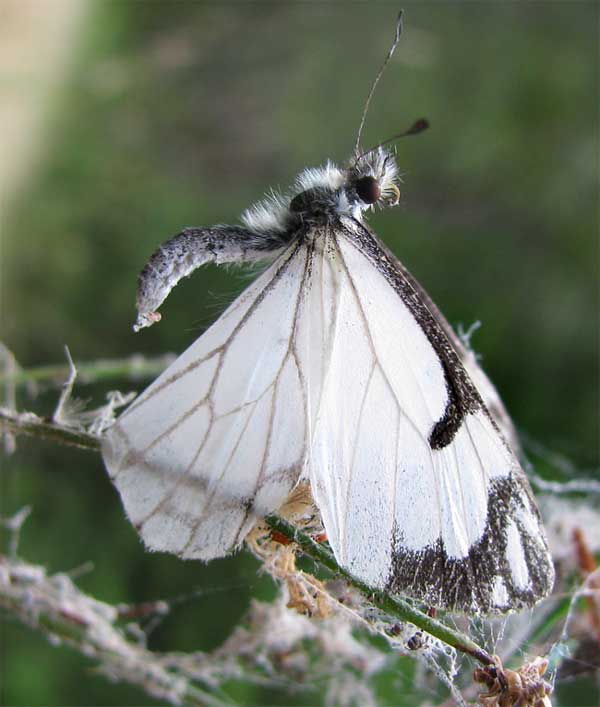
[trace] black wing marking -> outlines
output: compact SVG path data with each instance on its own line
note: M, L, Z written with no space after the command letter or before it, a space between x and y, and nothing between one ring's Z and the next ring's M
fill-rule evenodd
M449 326L429 297L411 276L407 277L407 271L383 244L376 235L365 226L353 220L353 228L344 228L344 235L352 242L386 279L408 308L429 340L443 367L448 395L448 402L443 416L436 424L430 434L429 440L432 449L440 449L450 444L466 415L485 408L482 398L470 379L462 363L453 341L448 336Z

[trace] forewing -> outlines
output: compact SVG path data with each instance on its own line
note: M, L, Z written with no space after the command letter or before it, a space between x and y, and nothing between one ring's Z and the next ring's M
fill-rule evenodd
M102 448L106 466L122 497L127 514L150 549L173 552L186 558L210 559L224 555L240 543L258 518L280 507L298 480L306 447L306 404L292 340L310 262L306 246L296 244L279 257L173 365L166 370L127 410L108 432Z
M454 331L444 316L421 285L383 243L379 241L377 245L382 253L393 263L398 274L402 279L414 292L420 301L429 311L438 326L443 332L459 358L468 375L478 391L488 411L513 451L517 454L521 452L520 444L516 430L497 390L479 363L476 355Z
M391 256L382 248L374 235L352 220L329 254L338 282L336 315L332 325L331 355L310 447L309 466L314 497L321 511L330 544L341 564L372 585L417 598L432 606L469 612L501 612L531 604L549 592L554 577L543 528L524 473L495 425L443 329Z

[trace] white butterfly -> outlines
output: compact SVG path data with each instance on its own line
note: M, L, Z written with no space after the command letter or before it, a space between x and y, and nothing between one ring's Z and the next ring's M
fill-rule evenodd
M288 196L273 196L245 212L242 227L188 228L161 246L141 273L138 291L138 329L160 319L156 311L177 281L204 263L243 263L272 258L272 264L179 359L134 402L109 431L103 446L104 459L130 517L149 548L205 560L223 556L238 547L260 517L278 510L300 482L308 482L337 562L373 586L417 598L432 606L468 612L502 612L531 605L552 589L553 568L540 518L527 480L508 442L512 429L495 389L422 288L367 226L363 217L371 206L398 203L397 169L393 156L381 147L354 159L346 169L329 164L301 172Z

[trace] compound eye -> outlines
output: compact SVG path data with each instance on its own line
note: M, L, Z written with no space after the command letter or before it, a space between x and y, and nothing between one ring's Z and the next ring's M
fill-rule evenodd
M366 176L357 180L355 187L357 194L362 201L367 204L374 204L381 198L381 188L377 179L371 176Z

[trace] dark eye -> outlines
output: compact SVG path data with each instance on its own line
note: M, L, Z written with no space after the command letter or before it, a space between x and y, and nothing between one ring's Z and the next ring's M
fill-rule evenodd
M355 187L357 194L362 201L367 204L374 204L381 198L381 188L377 179L371 176L366 176L357 180Z

